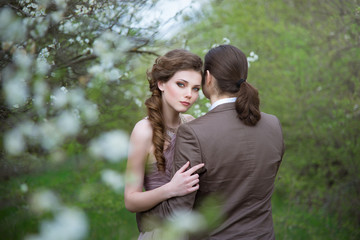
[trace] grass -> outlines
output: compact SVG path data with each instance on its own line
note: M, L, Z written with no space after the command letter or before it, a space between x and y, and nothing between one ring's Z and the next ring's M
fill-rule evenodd
M44 217L51 218L49 215L41 216L32 212L29 207L29 198L34 191L41 188L52 189L65 205L78 207L84 210L89 221L90 229L87 239L123 239L128 240L137 239L138 233L134 214L127 211L124 206L123 195L116 193L101 182L101 170L108 168L122 172L125 168L125 163L113 164L98 161L89 163L83 162L79 163L69 162L65 164L54 166L45 171L14 177L0 184L0 231L2 239L24 239L27 235L37 233L39 229L39 223ZM273 215L276 235L277 239L347 239L360 239L359 230L351 226L340 226L335 217L329 217L319 210L310 211L305 208L286 201L276 193L273 198ZM24 194L20 189L20 184L27 183L29 191Z
M26 235L37 233L39 229L39 223L43 216L38 216L29 209L29 199L32 193L38 189L50 189L55 192L64 205L78 207L84 210L89 221L90 229L87 239L137 239L138 230L136 226L135 215L127 211L124 206L123 195L116 193L102 183L100 174L103 169L108 168L120 171L124 170L126 164L111 164L103 162L92 162L91 164L78 166L77 164L73 163L54 167L45 172L40 172L13 178L8 181L1 184L0 191L1 196L0 221L0 231L3 239L23 239ZM29 191L26 193L21 192L20 187L23 182L27 184Z
M320 209L316 209L310 210L305 207L294 204L285 200L275 193L272 199L274 227L276 235L276 239L307 240L353 240L360 239L360 230L356 228L355 224L340 224L335 216L330 216Z

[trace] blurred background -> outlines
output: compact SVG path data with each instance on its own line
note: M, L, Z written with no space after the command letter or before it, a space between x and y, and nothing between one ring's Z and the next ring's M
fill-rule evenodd
M277 177L275 191L272 202L276 239L360 239L360 80L360 0L253 0L249 1L213 0L190 1L146 0L121 1L117 0L21 0L17 1L0 1L0 69L1 73L0 98L0 234L3 239L137 239L138 233L134 215L125 209L123 198L124 175L129 135L135 123L147 115L143 102L149 95L146 73L157 56L175 48L184 48L203 57L209 49L220 44L232 44L241 49L248 57L250 67L248 81L259 90L262 111L276 115L282 124L286 147L285 155ZM207 112L209 102L202 96L188 112L198 117Z

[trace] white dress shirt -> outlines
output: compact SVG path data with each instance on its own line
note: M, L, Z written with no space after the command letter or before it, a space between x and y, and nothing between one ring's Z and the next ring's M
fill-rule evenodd
M222 104L228 103L235 102L237 98L235 97L231 97L233 98L227 98L221 99L215 102L210 106L209 111L213 110L216 107Z

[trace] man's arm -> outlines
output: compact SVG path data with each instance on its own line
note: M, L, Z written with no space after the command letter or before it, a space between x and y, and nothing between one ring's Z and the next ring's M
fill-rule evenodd
M189 160L192 166L202 163L202 160L199 142L193 130L186 124L182 124L179 128L177 132L175 149L174 156L174 166L172 174L173 175ZM175 212L179 210L189 211L192 210L195 200L196 192L180 197L171 198L159 204L150 210L142 213L145 216L151 216L155 215L161 218L165 218L171 216ZM205 168L198 170L200 171Z

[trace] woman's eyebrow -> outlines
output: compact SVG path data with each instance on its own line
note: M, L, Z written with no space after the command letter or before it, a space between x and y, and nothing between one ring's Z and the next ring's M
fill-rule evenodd
M183 79L179 79L177 80L183 81L187 83L189 82Z
M188 84L190 83L186 80L182 79L177 79L180 81L182 81ZM193 85L196 87L201 87L201 85Z

